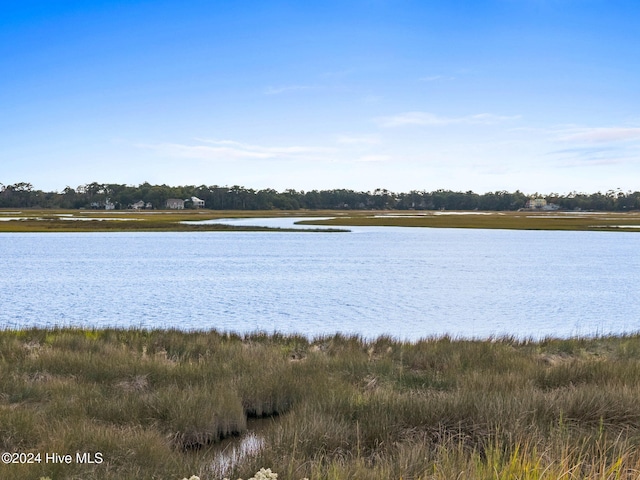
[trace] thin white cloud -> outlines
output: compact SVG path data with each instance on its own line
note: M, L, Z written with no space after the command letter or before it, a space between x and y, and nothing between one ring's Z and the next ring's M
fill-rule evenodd
M378 137L371 135L339 135L337 139L338 143L342 144L351 145L375 145L380 143L380 139Z
M521 116L503 116L487 113L475 114L462 117L446 117L427 112L416 111L401 113L396 115L376 118L373 120L381 127L390 128L408 126L441 126L457 124L473 124L486 125L499 123L518 119Z
M204 159L213 160L259 159L271 158L273 156L265 152L253 151L239 148L220 146L190 145L171 143L161 143L159 144L138 144L137 147L152 150L164 156L175 158Z
M272 155L286 155L312 153L328 153L334 150L325 147L307 146L270 147L266 146L249 144L230 140L214 140L197 138L196 141L233 148L242 151L261 153Z
M391 116L381 117L374 119L379 126L384 127L398 127L414 125L428 126L443 125L451 123L450 120L443 117L439 117L434 114L423 112L407 112Z
M570 129L559 133L558 140L563 142L578 143L600 144L605 143L613 143L640 140L640 128L618 127L600 127L598 128L586 128Z
M521 117L520 115L506 116L487 113L483 113L479 114L473 115L461 118L459 123L486 124L493 124L512 121L520 119Z
M578 167L628 165L637 162L640 157L640 127L583 127L572 125L559 127L549 131L550 139L561 148L547 153L558 158L558 166L569 168Z
M175 158L184 158L223 161L227 160L254 159L286 159L303 158L314 160L333 152L332 149L321 147L295 146L275 147L247 144L229 140L210 140L198 139L202 143L207 143L207 145L193 145L173 143L147 144L138 144L137 147L152 150L164 156Z
M558 166L562 168L581 168L586 167L609 166L613 166L623 164L626 162L622 159L613 157L613 158L606 157L600 158L589 158L576 157L572 158L569 158L565 160L558 163Z

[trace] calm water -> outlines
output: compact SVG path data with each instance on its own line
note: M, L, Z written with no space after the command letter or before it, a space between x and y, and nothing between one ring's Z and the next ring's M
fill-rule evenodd
M357 228L352 233L260 232L0 234L0 327L63 326L167 327L247 332L258 330L302 333L309 336L339 332L355 333L370 337L386 334L406 340L441 334L469 337L509 334L525 337L585 335L640 331L640 234L617 232L553 232L409 228Z

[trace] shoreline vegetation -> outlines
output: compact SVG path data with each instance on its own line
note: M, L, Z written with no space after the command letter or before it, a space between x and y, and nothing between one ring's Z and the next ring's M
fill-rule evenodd
M407 192L394 192L380 187L372 191L356 191L351 189L303 190L288 189L279 192L272 188L255 189L237 185L230 186L210 185L185 185L181 186L153 185L147 182L137 185L93 182L75 187L66 186L62 191L47 192L37 189L29 182L20 182L3 186L0 182L0 208L85 209L104 209L126 210L131 208L162 209L171 204L175 207L178 203L189 209L202 206L215 210L392 210L515 211L526 207L531 200L538 207L556 208L567 211L640 211L640 191L623 191L619 189L593 193L573 192L563 194L555 193L524 193L518 190L511 192L503 190L479 194L472 191L456 191L441 189L432 191L414 190Z
M511 212L479 211L333 210L298 210L294 211L272 210L259 211L233 210L220 211L203 209L175 211L167 210L112 211L82 210L46 210L32 209L0 210L0 232L140 232L247 231L344 232L355 226L385 226L408 227L500 229L539 230L615 231L640 232L640 212L546 212L524 211ZM277 228L205 223L197 225L198 221L235 218L261 218L280 217L295 219L299 217L318 217L318 220L305 220L297 223L309 226L309 229Z
M187 332L173 330L48 328L0 331L0 452L41 454L41 463L0 464L0 477L17 480L77 478L114 480L147 478L177 480L195 475L202 480L249 477L262 468L270 468L280 480L405 479L636 479L640 474L640 334L583 338L527 340L506 337L475 340L441 337L406 343L385 336L370 340L338 334L310 339L301 336L258 333L239 335L213 331ZM259 446L225 470L219 461L221 440L244 435L257 420L261 421ZM46 454L74 455L78 452L101 459L101 463L44 461Z

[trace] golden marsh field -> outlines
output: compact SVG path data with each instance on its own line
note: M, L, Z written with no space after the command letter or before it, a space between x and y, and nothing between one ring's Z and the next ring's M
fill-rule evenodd
M239 210L217 211L203 209L199 210L167 211L42 210L0 210L0 232L57 232L116 231L207 231L230 230L268 230L260 227L245 227L216 224L193 225L180 222L229 218L294 217L324 217L314 221L310 220L300 222L308 225L329 226L343 229L352 226L396 226L407 227L554 230L627 231L640 231L640 212L539 212L529 211L507 212L457 211L388 211L301 210L291 211L273 210L255 211Z
M412 227L453 228L514 229L525 230L557 230L638 231L640 227L640 212L537 212L529 211L507 212L457 211L428 211L424 212L410 211L361 211L357 212L338 213L334 219L302 223L309 224L340 226L389 226Z

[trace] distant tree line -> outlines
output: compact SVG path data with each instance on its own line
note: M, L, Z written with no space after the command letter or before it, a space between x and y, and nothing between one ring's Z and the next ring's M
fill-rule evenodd
M188 199L195 197L205 201L206 208L220 210L225 209L252 210L343 209L456 210L483 210L504 211L521 209L531 197L542 198L564 210L586 210L619 211L640 210L640 192L613 190L602 193L537 194L530 195L517 191L513 192L501 191L478 194L471 191L463 192L447 190L423 191L414 190L407 193L397 193L382 189L366 192L343 189L300 191L290 189L280 192L273 189L256 190L239 186L170 186L145 183L135 186L120 184L101 184L95 182L73 188L67 187L61 192L46 192L33 188L31 183L22 182L10 185L0 184L0 208L103 209L109 203L116 209L129 209L135 202L143 201L154 209L164 209L169 198L187 199L186 208L193 207Z

